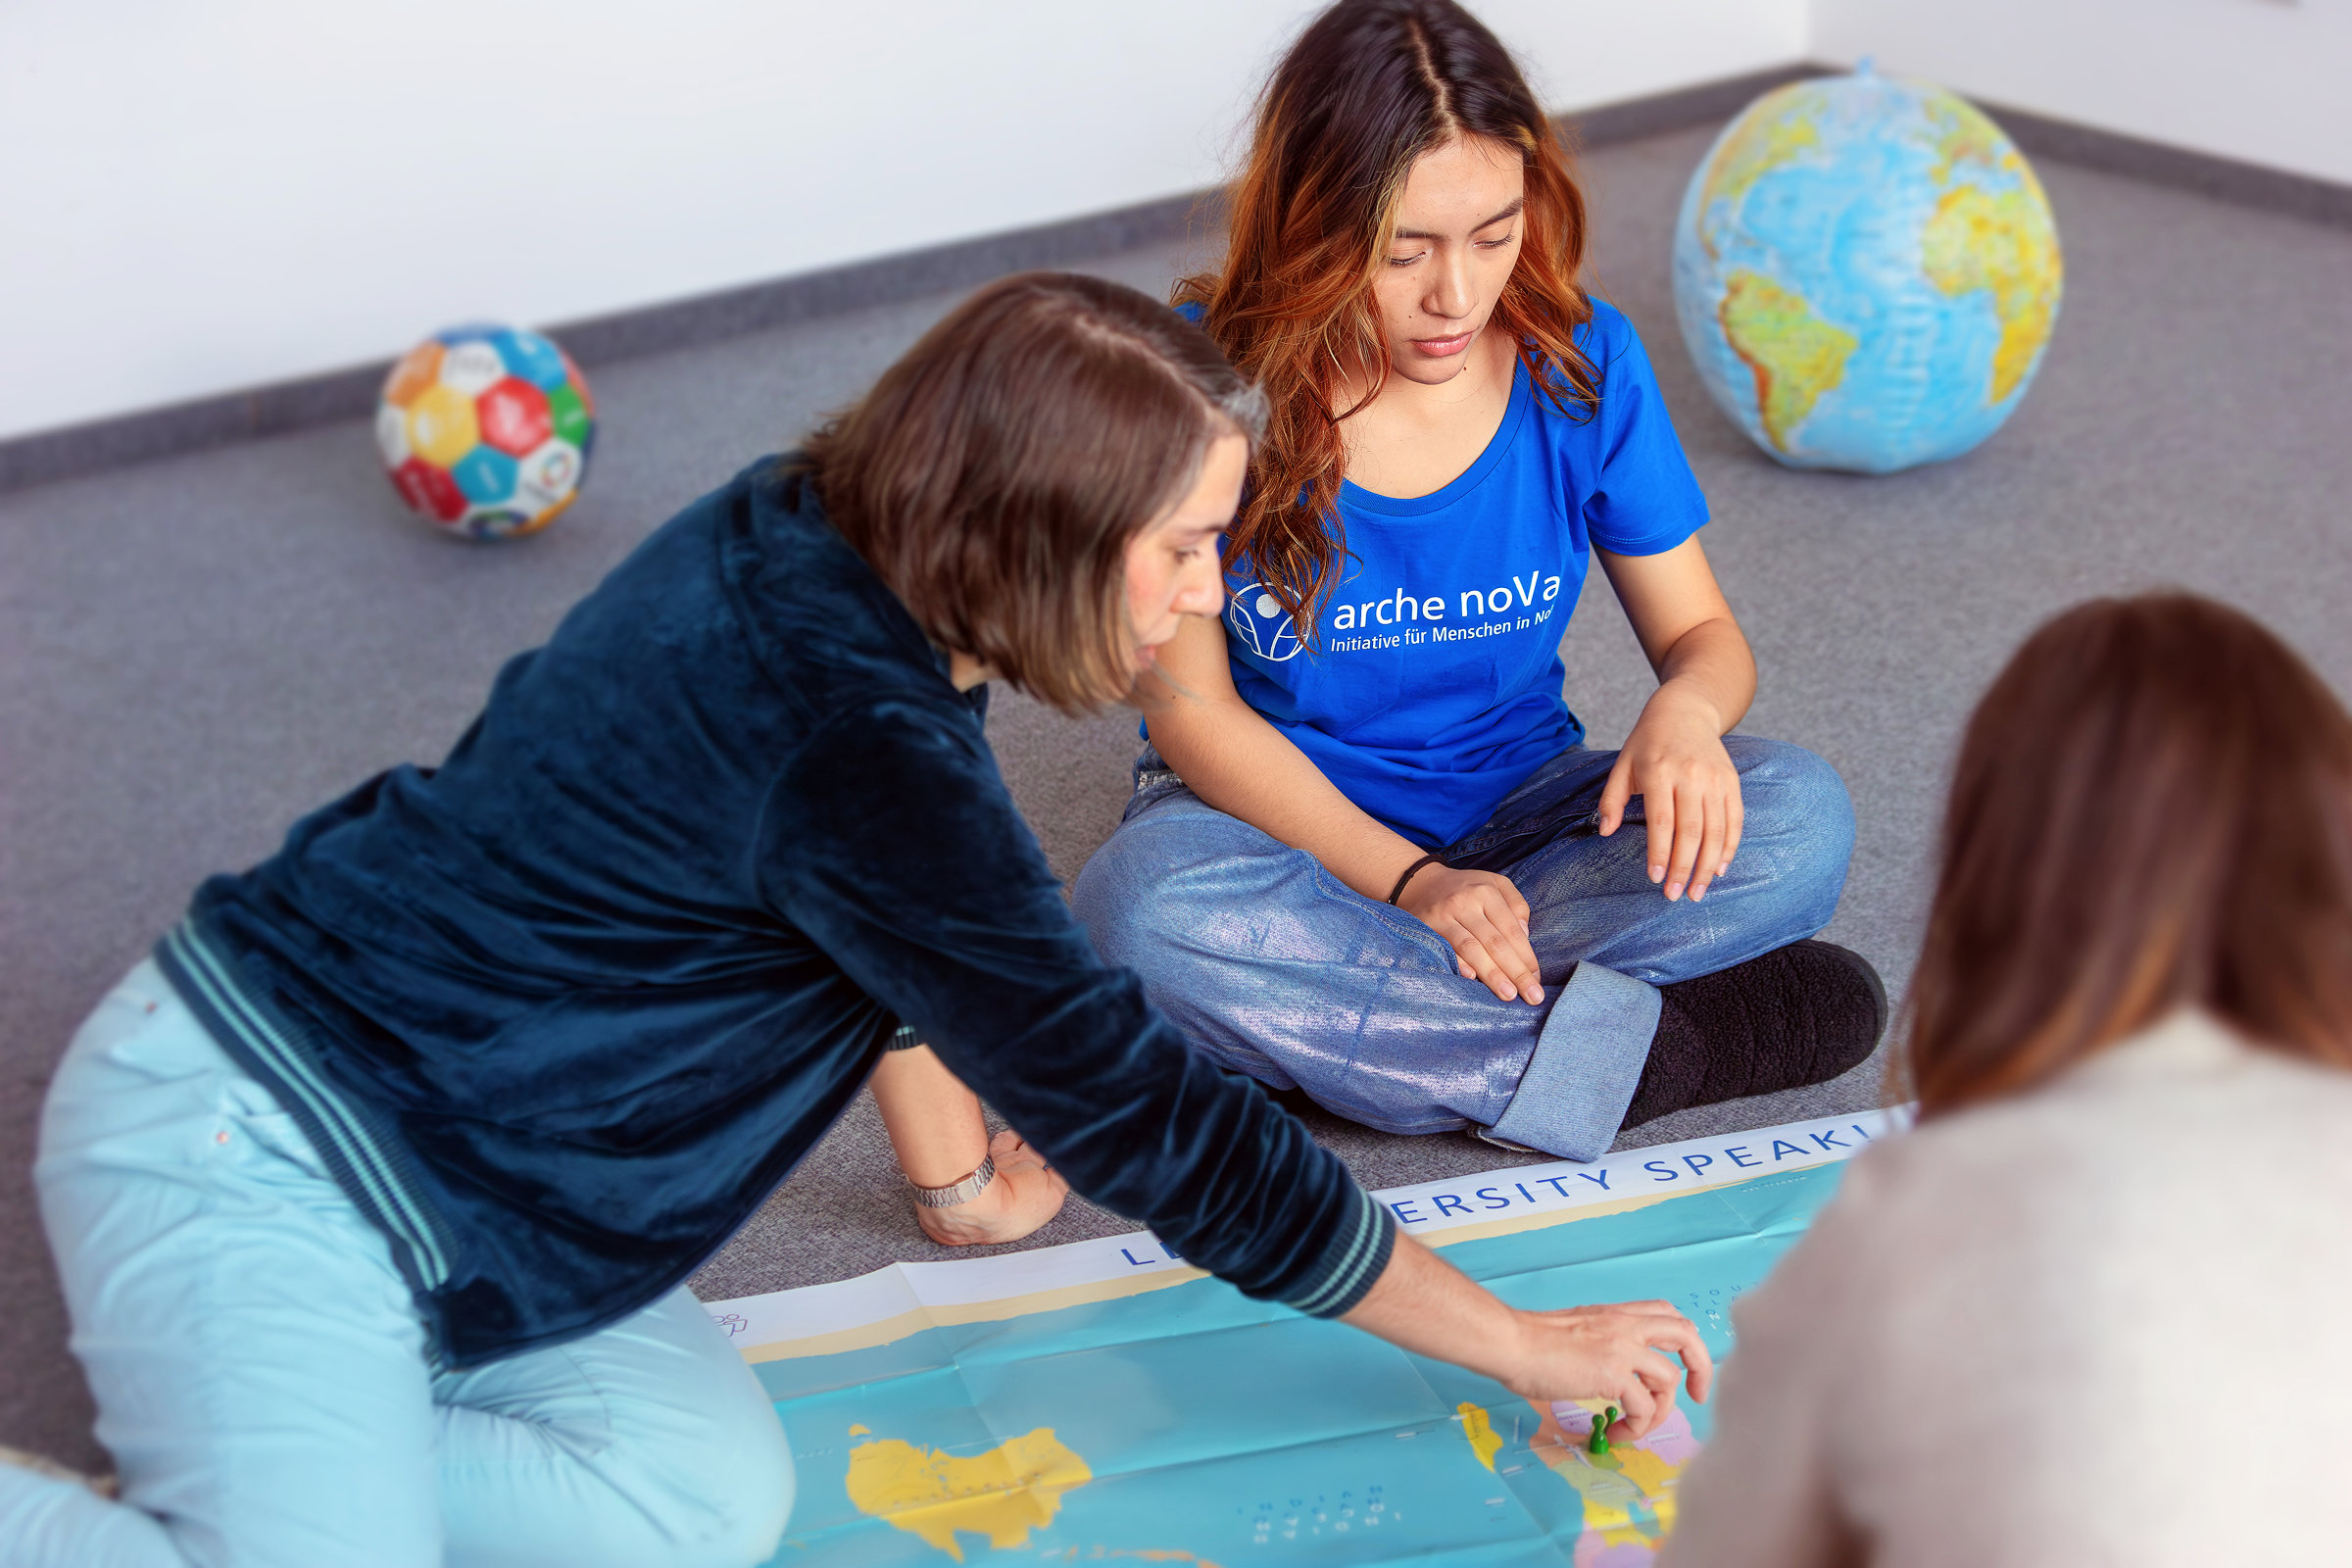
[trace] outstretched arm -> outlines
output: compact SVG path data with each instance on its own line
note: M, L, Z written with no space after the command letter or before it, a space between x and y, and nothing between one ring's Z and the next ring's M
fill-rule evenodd
M1338 1160L1258 1089L1196 1054L1149 1005L1134 974L1102 968L1004 788L975 716L935 703L897 699L843 707L780 771L761 824L760 867L778 913L815 941L869 999L932 1045L946 1070L1005 1111L1080 1192L1150 1226L1181 1255L1254 1294L1312 1315L1344 1317L1407 1348L1466 1364L1531 1396L1612 1397L1648 1422L1676 1377L1648 1344L1684 1354L1701 1394L1703 1352L1688 1323L1658 1302L1544 1315L1514 1312L1406 1238Z
M1636 558L1595 551L1659 681L1609 775L1599 806L1601 836L1617 831L1632 796L1643 796L1650 880L1672 901L1688 890L1694 903L1728 867L1740 840L1742 813L1739 776L1721 740L1745 712L1755 693L1754 660L1694 536L1658 555Z
M1197 1055L1150 1006L1137 976L1102 966L1003 785L976 713L959 702L922 693L842 704L781 768L770 792L757 854L774 912L816 943L879 1013L913 1030L954 1077L1002 1111L1076 1190L1151 1227L1183 1256L1250 1292L1317 1315L1338 1316L1357 1303L1387 1263L1395 1226L1332 1155L1258 1089Z
M1530 1399L1607 1398L1624 1412L1610 1436L1632 1442L1649 1434L1672 1409L1683 1372L1665 1357L1680 1356L1692 1400L1705 1400L1713 1375L1711 1358L1693 1325L1664 1300L1648 1300L1537 1313L1511 1308L1417 1242L1399 1234L1388 1269L1344 1320L1412 1351L1452 1362L1486 1375Z
M1348 800L1300 750L1246 704L1234 686L1221 618L1190 618L1157 660L1172 689L1164 702L1146 710L1153 747L1202 801L1313 857L1345 884L1371 900L1387 900L1400 875L1424 855L1423 848L1385 826ZM1527 930L1528 906L1508 879L1494 873L1451 870L1434 863L1414 873L1397 905L1429 925L1454 947L1461 975L1486 983L1498 998L1540 1004L1544 995Z

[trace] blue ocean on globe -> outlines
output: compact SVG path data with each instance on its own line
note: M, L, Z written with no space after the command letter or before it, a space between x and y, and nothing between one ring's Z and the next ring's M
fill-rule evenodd
M1787 85L1758 99L1722 132L1691 178L1676 225L1673 261L1677 313L1686 343L1713 399L1768 455L1791 466L1884 473L1963 455L1990 436L2013 414L2038 369L2058 313L2064 271L2053 215L2034 171L1998 127L1964 100L1936 86L1877 74L1866 65L1854 74Z

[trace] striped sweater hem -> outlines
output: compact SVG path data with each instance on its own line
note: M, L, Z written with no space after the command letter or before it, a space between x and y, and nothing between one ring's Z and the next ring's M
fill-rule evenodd
M1285 1303L1311 1317L1340 1317L1357 1305L1385 1270L1394 1252L1396 1225L1387 1210L1357 1186L1351 1226L1328 1251L1329 1270L1307 1289L1289 1298Z
M225 1051L270 1091L302 1128L342 1191L388 1239L395 1262L418 1297L430 1297L451 1280L456 1248L448 1228L424 1197L406 1148L379 1110L344 1097L325 1074L307 1033L247 983L232 956L190 917L171 930L156 947L156 960L182 999Z

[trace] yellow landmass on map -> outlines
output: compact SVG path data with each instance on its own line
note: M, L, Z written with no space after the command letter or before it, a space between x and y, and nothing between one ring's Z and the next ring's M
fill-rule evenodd
M1788 451L1788 434L1805 419L1821 397L1838 385L1859 343L1855 336L1820 318L1802 296L1754 271L1742 270L1732 271L1718 315L1728 342L1749 368L1756 380L1758 408L1767 436L1780 450Z
M2001 173L2024 168L2023 161L1997 126L1986 117L1965 101L1948 93L1930 93L1922 107L1936 140L1937 159L1928 177L1936 185L1947 184L1956 171L1967 165L1986 173Z
M1457 1415L1462 1423L1465 1437L1480 1462L1490 1471L1495 1470L1495 1455L1502 1445L1502 1438L1494 1431L1486 1409L1465 1400L1457 1406Z
M1534 1449L1545 1465L1576 1491L1582 1502L1584 1529L1599 1537L1604 1546L1644 1545L1655 1547L1672 1529L1676 1515L1675 1489L1683 1468L1642 1447L1614 1444L1609 1454L1595 1455L1580 1445L1539 1441ZM1579 1400L1597 1415L1599 1402Z
M1056 1441L1052 1428L1040 1428L968 1459L892 1439L861 1444L851 1450L846 1489L855 1507L917 1537L960 1562L965 1559L955 1535L960 1531L986 1535L992 1548L1026 1544L1030 1531L1053 1523L1063 1494L1093 1479L1085 1460Z
M1939 201L1922 235L1924 271L1934 286L1949 297L1989 290L2001 332L1994 352L1989 402L2000 403L2022 383L2051 332L2062 287L2062 259L2048 210L2031 171L2016 159L2019 185L1993 192L1972 184L1953 187Z
M1805 84L1797 82L1767 95L1741 117L1717 150L1705 176L1703 199L1709 207L1720 201L1735 207L1756 180L1820 141L1817 97ZM1710 224L1702 212L1698 225L1701 242L1714 255Z

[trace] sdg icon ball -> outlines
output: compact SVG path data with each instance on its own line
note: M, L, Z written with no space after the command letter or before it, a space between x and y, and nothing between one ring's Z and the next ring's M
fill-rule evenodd
M482 539L515 536L542 528L573 501L584 478L595 430L593 399L582 373L552 340L533 331L490 325L468 325L445 330L416 347L394 367L382 389L376 427L379 450L392 484L410 508L450 533Z

